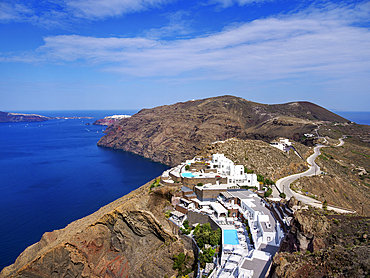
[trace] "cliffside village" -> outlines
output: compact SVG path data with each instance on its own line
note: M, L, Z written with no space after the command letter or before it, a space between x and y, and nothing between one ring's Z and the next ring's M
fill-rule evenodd
M214 259L212 263L208 263L198 273L198 277L205 275L209 277L265 277L271 264L271 259L277 251L290 223L292 212L284 206L270 205L257 194L247 189L252 188L263 190L262 186L257 180L257 174L244 173L244 165L236 165L222 154L214 154L210 157L204 158L197 157L164 172L161 177L161 184L167 184L182 183L181 192L171 199L175 208L168 220L183 228L184 220L194 227L199 224L210 223L213 229L220 228L222 232L221 245L221 256Z

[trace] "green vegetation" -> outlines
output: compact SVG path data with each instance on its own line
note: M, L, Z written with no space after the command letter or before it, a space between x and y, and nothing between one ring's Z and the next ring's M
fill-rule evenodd
M264 176L260 175L261 174L257 174L257 181L260 182L264 183Z
M177 257L176 254L173 259L174 261L173 268L174 270L178 270L178 276L176 277L182 277L192 272L192 270L188 268L187 269L185 265L190 259L191 258L187 256L186 257L184 253L180 253Z
M331 159L333 159L333 156L322 151L321 150L322 154Z
M340 221L340 220L333 218L333 222L337 225L339 225Z
M199 186L203 186L203 183L200 182L196 185Z
M272 193L272 188L269 187L267 190L266 192L265 190L264 197L268 198L266 197L269 197Z
M250 242L253 248L255 248L254 245L253 239L252 236L249 225L247 220L244 221L244 222L246 226L246 231L247 231Z
M189 170L190 166L188 165L186 165L185 168L185 170Z
M184 234L189 235L191 233L192 227L189 226L189 222L187 218L186 220L184 220L183 224L184 228L180 227L180 231Z
M199 248L203 248L205 244L209 244L213 246L216 246L221 244L221 230L219 229L215 230L217 231L212 230L210 224L206 223L202 225L197 225L193 232L195 241L196 241Z
M150 185L150 189L160 186L160 178L158 178Z
M254 173L254 170L248 169L248 168L244 166L244 173L250 174Z
M323 203L322 207L326 212L328 205L327 200L325 199Z
M189 221L187 218L185 221L184 219L183 225L187 230L189 227Z
M257 181L267 185L274 185L275 183L275 182L259 174L257 174Z
M165 213L165 218L169 219L168 218L170 217L171 213L170 209L169 211L168 209Z
M361 155L367 157L365 158L370 158L370 155L365 154L352 150L351 151L352 153Z
M323 155L322 154L318 156L320 157L318 158L324 159L322 160L328 161L329 159Z
M283 192L279 194L280 197L284 199L286 198L286 194Z
M211 248L205 249L203 249L202 252L199 253L199 259L198 257L200 264L201 268L205 268L205 264L207 263L211 263L213 260L213 256L214 256L216 252L215 249Z

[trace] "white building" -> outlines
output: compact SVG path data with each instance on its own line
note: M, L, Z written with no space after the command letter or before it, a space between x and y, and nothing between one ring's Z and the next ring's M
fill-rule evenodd
M240 208L239 212L247 219L251 230L251 233L257 249L259 245L264 244L276 246L279 246L280 242L283 237L283 232L280 227L280 224L273 217L271 213L266 207L264 202L257 194L250 192L230 192L231 194L240 199Z
M270 142L270 145L279 149L282 151L286 151L288 150L291 145L292 147L292 142L289 141L289 139L281 138L279 138L279 141L274 141Z
M224 176L227 176L227 180L228 184L237 184L243 186L243 185L254 186L258 186L259 184L257 180L257 174L250 174L244 173L244 165L235 165L234 162L224 156L224 154L212 154L212 160L210 163L210 168L217 170L217 174Z

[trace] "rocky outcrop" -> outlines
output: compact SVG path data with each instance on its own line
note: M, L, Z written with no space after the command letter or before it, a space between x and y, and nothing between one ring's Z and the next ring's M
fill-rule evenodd
M125 119L130 117L132 116L126 115L112 115L114 116L109 116L102 118L104 119L99 119L95 121L94 121L93 125L97 125L108 126L114 123L123 119Z
M324 235L329 231L330 225L326 217L322 216L324 215L309 214L298 212L294 215L291 225L291 229L289 233L286 238L286 241L283 247L285 251L293 252L300 251L307 251L313 252L325 247L325 242L323 239Z
M41 115L33 114L23 114L17 113L1 112L0 110L0 122L35 122L46 121L50 118Z
M311 209L308 211L295 213L290 231L280 248L280 252L276 254L273 260L270 276L274 278L307 277L367 277L370 273L370 243L368 239L370 221L369 217L341 215L326 215L321 211Z
M41 241L29 247L19 256L14 264L4 269L0 274L0 278L7 277L160 277L177 275L172 268L174 255L185 253L194 259L193 249L186 250L184 244L172 231L172 227L164 216L165 209L169 206L169 200L174 192L179 189L175 186L165 186L157 187L154 192L149 190L150 182L136 190L99 210L95 213L72 223L63 229L44 234Z
M347 120L323 108L308 102L299 102L277 105L267 105L251 102L244 99L231 96L225 96L201 100L191 101L142 110L128 119L124 119L108 127L105 136L99 141L98 145L132 152L162 163L173 166L178 164L185 160L193 157L206 145L216 141L220 141L231 138L250 139L257 139L269 141L279 136L289 138L298 137L313 130L316 126L312 122L323 121L333 121L346 122Z

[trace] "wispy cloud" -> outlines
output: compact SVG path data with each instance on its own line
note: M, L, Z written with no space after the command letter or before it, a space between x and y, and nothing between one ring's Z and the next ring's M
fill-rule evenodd
M172 0L66 0L66 4L73 12L76 16L91 19L96 19L108 17L119 16L119 15L131 13L157 7L163 5L168 4Z
M187 35L192 32L191 24L192 20L183 19L191 14L186 11L177 11L177 12L163 15L169 20L169 24L166 25L160 28L153 28L145 31L144 34L145 38L157 39L169 37L176 38L182 37Z
M318 80L347 78L353 76L366 78L370 71L370 30L366 27L357 27L362 18L369 18L370 14L369 3L355 6L331 5L321 9L311 7L306 10L293 14L257 20L228 28L220 32L190 39L166 40L147 38L98 38L79 36L57 36L45 38L45 44L32 53L26 53L16 56L2 56L3 61L18 61L46 63L69 63L96 66L104 70L121 74L142 77L169 77L199 79L216 79L271 80L290 78L300 78Z
M236 4L236 5L243 6L251 4L261 3L273 1L274 0L210 0L209 3L212 4L217 4L221 6L222 8L226 8L232 6Z
M46 27L63 26L67 26L79 20L99 20L111 17L115 17L160 7L177 0L44 0L41 4L36 1L14 0L6 0L0 4L0 22L28 22Z
M34 11L26 5L21 3L13 2L3 2L1 3L0 4L0 21L17 21L27 17L33 17L34 15Z

